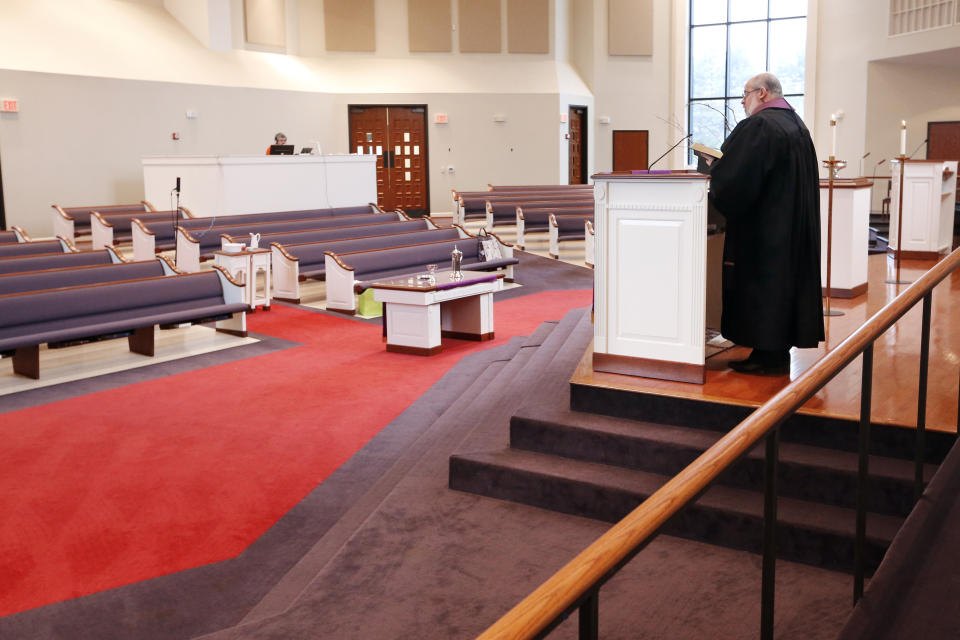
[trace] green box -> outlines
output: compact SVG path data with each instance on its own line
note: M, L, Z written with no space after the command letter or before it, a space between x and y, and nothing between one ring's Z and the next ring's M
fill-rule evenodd
M368 288L358 296L358 315L368 317L377 317L383 315L383 304L374 300L374 289Z

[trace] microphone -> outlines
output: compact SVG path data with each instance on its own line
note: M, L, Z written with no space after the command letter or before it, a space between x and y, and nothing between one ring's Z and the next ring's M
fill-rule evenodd
M877 168L887 160L884 158L879 161L876 164L873 171L873 176L871 178L876 179Z
M678 146L686 140L692 137L693 133L690 133L682 138L674 144L664 153L653 162L648 165L648 171L658 162L662 159L672 151Z
M924 140L918 146L908 157L908 159L913 157L922 146L927 143L929 139L928 138Z
M174 190L175 192L179 194L181 190L181 179L178 175L178 177L176 177L176 184Z

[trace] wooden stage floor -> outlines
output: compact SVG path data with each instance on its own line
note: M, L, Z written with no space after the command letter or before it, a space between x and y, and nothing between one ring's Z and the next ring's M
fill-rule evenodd
M744 347L735 347L707 358L706 384L700 385L596 372L591 367L591 350L586 352L571 381L578 384L748 406L760 406L842 341L909 285L890 285L883 282L894 277L894 262L887 255L878 254L869 256L868 293L849 300L831 299L831 308L845 315L825 318L826 340L816 349L792 349L791 375L776 377L751 376L734 372L727 367L728 361L746 357L750 350ZM917 419L918 385L922 304L918 304L875 342L871 422L910 427L915 427ZM960 368L960 273L960 268L933 290L927 410L927 428L956 433L958 418L958 378ZM859 412L862 359L858 357L804 405L800 412L858 421ZM901 279L913 282L936 263L932 261L904 261L901 265Z

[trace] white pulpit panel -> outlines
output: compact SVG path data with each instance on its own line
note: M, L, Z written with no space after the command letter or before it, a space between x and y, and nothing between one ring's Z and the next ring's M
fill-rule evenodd
M614 330L610 333L625 343L640 341L677 343L682 321L679 300L681 287L682 239L682 222L674 220L637 220L628 218L617 221L614 213L614 224L619 224L613 258L617 265L615 290L622 303L618 307Z

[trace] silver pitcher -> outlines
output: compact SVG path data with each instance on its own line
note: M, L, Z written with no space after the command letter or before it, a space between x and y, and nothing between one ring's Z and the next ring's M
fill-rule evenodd
M459 279L463 277L461 270L462 260L463 253L455 246L451 253L451 264L452 278Z

